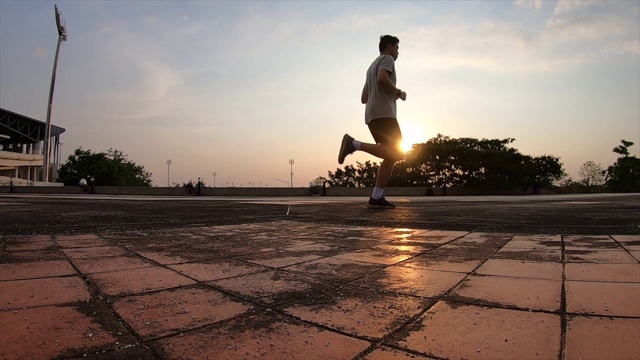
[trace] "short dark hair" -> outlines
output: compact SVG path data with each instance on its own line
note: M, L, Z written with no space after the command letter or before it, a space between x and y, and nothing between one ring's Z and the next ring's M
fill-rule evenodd
M388 45L394 45L399 43L399 39L397 37L389 35L382 35L384 36L380 36L379 49L381 53L386 49Z

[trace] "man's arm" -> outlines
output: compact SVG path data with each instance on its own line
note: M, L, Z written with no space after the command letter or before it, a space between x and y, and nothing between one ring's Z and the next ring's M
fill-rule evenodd
M367 89L366 84L365 84L362 91L361 98L361 102L362 104L366 104L368 100L368 93Z
M405 93L394 85L391 81L389 75L390 75L388 70L381 68L378 71L377 82L380 87L385 91L389 93L393 94L398 98L402 99L404 101L406 98L406 93Z

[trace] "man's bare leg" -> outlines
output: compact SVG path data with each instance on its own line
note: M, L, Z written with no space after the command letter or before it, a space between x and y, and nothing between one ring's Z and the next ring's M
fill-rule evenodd
M338 158L339 164L343 164L344 159L350 154L358 150L363 151L382 159L391 160L395 163L403 158L404 154L400 149L399 145L377 144L367 143L357 141L347 134L345 134L342 141Z
M383 196L384 192L384 188L389 182L396 162L402 159L404 155L399 146L394 144L374 144L357 141L347 134L345 134L342 141L338 158L338 162L342 164L346 156L356 151L363 151L382 159L376 178L376 185L370 198L367 206L370 208L395 208L395 206L387 201Z
M370 154L383 159L380 165L376 180L376 187L383 189L388 184L390 180L395 163L401 159L402 159L402 153L397 146L384 145L380 144L361 143L361 151L364 151Z
M384 160L388 159L393 161L394 163L402 158L402 154L398 147L391 146L387 145L375 144L366 143L362 142L360 150L368 153Z
M393 170L396 161L390 160L383 160L380 165L376 180L376 187L383 189L386 187L390 180Z
M368 207L373 208L395 208L395 205L391 204L383 197L384 189L388 184L391 178L394 167L396 162L403 158L403 154L398 146L377 144L369 144L363 143L361 146L361 150L383 159L380 165L376 179L376 183L369 201Z

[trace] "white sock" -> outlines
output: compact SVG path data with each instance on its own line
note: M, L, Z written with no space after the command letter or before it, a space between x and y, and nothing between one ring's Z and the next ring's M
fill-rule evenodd
M376 200L380 199L383 195L384 189L382 188L376 187L375 186L371 197Z
M353 145L356 150L361 150L361 142L354 139L352 142Z

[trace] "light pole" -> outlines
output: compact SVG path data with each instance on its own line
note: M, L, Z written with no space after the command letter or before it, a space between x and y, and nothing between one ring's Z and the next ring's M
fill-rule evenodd
M43 182L49 182L49 164L51 149L50 150L51 124L51 113L52 103L55 81L59 50L62 42L67 40L66 23L61 16L61 14L56 5L54 5L56 22L59 36L55 55L48 103L47 114L45 129L44 149L43 166Z
M166 163L167 167L168 165L167 182L167 186L170 187L170 167L172 163L172 160L167 160Z
M291 177L291 181L290 186L293 187L293 169L294 159L289 159L289 163L291 167L291 174L290 172Z
M217 173L215 172L213 172L214 183L213 186L215 189L216 185L216 177Z

